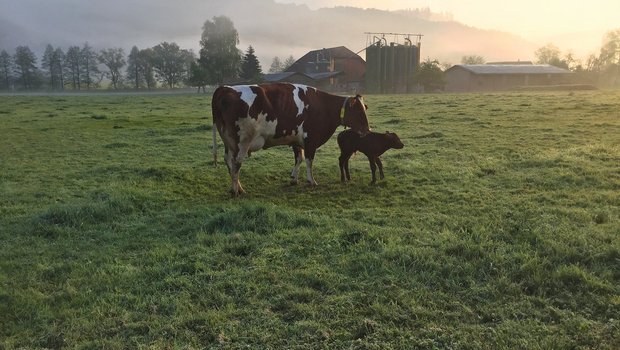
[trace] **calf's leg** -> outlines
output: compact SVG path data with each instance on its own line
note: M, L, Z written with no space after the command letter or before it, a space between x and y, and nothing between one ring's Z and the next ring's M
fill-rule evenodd
M381 157L376 157L376 163L378 167L380 175L380 179L383 180L384 178L384 174L383 169L382 162L380 158Z
M369 156L368 158L370 165L372 175L372 179L371 184L375 184L376 182L376 170L375 157L373 157Z

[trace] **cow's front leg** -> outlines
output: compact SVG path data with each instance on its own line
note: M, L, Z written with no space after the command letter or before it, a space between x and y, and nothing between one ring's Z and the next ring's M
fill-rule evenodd
M300 168L302 163L304 159L304 152L303 148L296 146L292 146L294 154L295 160L295 164L292 170L291 175L291 179L290 183L294 185L298 183L298 177Z

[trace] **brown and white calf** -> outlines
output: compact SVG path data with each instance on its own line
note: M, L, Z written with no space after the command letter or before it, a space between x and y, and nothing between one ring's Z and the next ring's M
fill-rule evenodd
M340 174L342 182L350 180L349 166L348 163L350 158L355 152L360 151L368 157L372 174L372 183L376 183L376 167L378 166L380 174L380 178L384 179L383 167L380 157L384 152L391 148L398 149L402 149L404 145L396 134L388 132L384 133L371 132L364 136L362 136L350 129L339 133L337 139L341 152L339 159Z
M370 131L366 114L366 107L361 96L345 97L330 94L309 86L284 83L273 83L256 85L224 86L217 88L213 95L212 101L213 123L213 143L214 161L216 157L216 129L222 139L225 147L225 158L232 183L231 193L235 196L244 192L239 179L239 174L242 163L254 151L280 145L292 146L295 158L295 165L291 173L292 183L297 183L298 173L305 154L307 180L312 186L317 184L312 174L312 165L316 151L322 145L332 136L338 126L343 125L351 128L357 133L364 135Z

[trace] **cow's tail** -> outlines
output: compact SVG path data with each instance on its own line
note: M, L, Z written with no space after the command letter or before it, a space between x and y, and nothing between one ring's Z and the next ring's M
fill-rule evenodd
M217 133L216 131L217 127L214 121L213 123L212 129L213 147L212 145L213 162L214 166L217 166Z

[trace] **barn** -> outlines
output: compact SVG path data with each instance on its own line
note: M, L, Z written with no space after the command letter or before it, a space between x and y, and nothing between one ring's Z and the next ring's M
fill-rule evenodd
M356 91L360 89L363 83L366 69L366 63L360 56L343 46L326 48L311 51L303 56L284 72L279 74L292 73L287 77L275 74L267 74L264 78L268 81L304 82L307 78L311 80L308 84L327 90L336 91Z
M507 90L522 87L533 86L556 85L567 84L571 71L553 66L544 64L534 64L496 63L494 64L466 65L456 65L448 69L445 73L446 81L445 90L449 92L488 91Z

